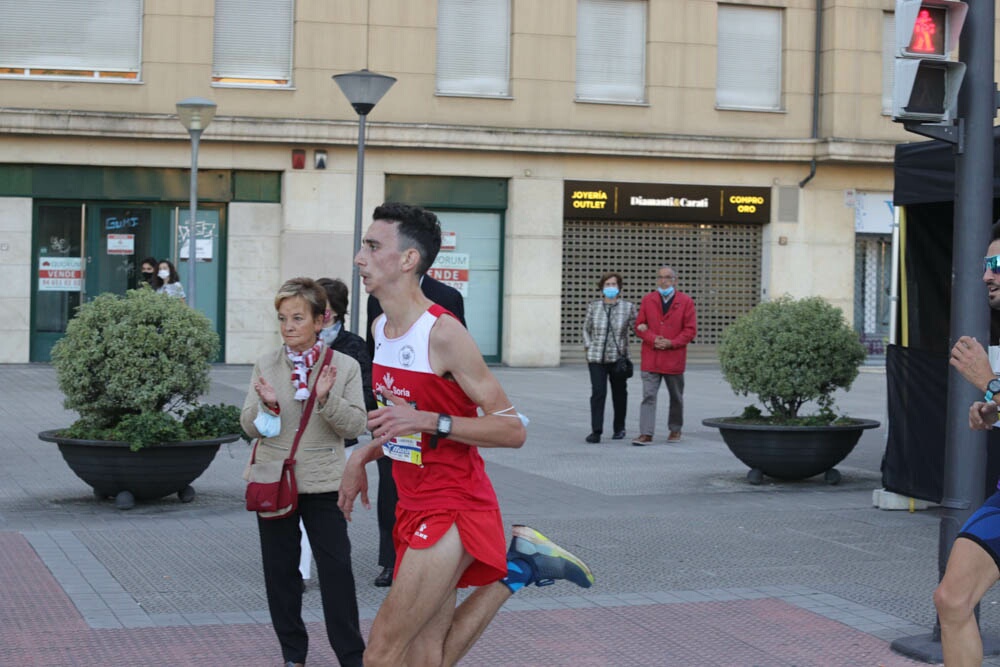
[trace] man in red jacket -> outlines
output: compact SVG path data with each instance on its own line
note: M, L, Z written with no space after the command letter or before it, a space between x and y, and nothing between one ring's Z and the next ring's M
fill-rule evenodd
M657 289L645 295L641 302L635 326L636 334L642 339L641 358L641 370L643 393L640 409L640 435L632 441L632 445L643 446L651 443L655 428L657 396L661 379L665 382L670 396L668 420L669 435L668 442L680 441L683 422L683 406L684 372L686 365L687 346L696 334L696 314L693 300L686 294L675 290L676 273L670 266L661 266L657 272Z

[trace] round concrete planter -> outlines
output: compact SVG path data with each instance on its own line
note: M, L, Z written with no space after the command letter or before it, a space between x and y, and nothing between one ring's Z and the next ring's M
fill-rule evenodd
M40 432L38 436L43 441L56 443L66 462L77 476L92 487L98 498L113 497L119 509L130 509L136 500L153 500L177 493L182 502L190 502L195 497L195 490L189 485L205 471L214 458L221 444L236 441L239 434L229 434L218 438L186 442L179 442L144 448L136 452L131 451L127 443L108 441L83 440L60 437L58 429Z
M761 484L764 475L782 480L801 480L823 473L827 482L834 484L840 482L840 474L834 467L852 451L864 430L878 427L880 422L860 418L848 425L812 426L780 426L744 423L735 418L713 418L703 420L703 425L719 429L724 441L735 456L750 468L747 478L751 484Z

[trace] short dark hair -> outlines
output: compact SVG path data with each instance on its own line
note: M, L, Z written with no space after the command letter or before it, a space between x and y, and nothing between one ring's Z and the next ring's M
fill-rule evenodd
M347 311L349 300L349 291L347 285L339 279L333 279L325 277L316 280L316 283L323 288L326 294L328 306L336 315L335 321L342 322Z
M417 206L395 202L387 202L374 209L373 219L393 222L398 225L397 229L400 240L400 251L413 247L420 253L421 260L417 268L417 275L423 275L428 270L435 260L441 245L441 229L437 216L432 212Z
M149 256L142 260L139 265L140 269L143 265L147 264L154 268L154 274L158 266L158 260L154 257Z
M624 285L621 275L615 271L610 271L604 273L601 277L598 286L599 290L603 289L605 283L609 278L614 277L617 279L618 287L620 291Z
M992 225L992 230L991 243L994 241L1000 240L1000 218Z

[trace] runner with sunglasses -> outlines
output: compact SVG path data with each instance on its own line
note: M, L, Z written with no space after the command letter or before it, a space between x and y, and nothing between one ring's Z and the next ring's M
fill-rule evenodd
M952 546L944 575L934 594L934 600L940 622L944 663L950 667L962 667L983 664L982 640L974 610L984 595L1000 578L1000 489L967 520ZM984 400L974 402L969 411L970 429L987 430L997 425L1000 404L1000 368L991 366L990 358L999 359L1000 354L990 355L981 343L972 337L962 336L952 349L950 363L971 383L984 392ZM1000 310L1000 221L992 227L991 239L983 265L983 281L986 285L989 304L993 310Z

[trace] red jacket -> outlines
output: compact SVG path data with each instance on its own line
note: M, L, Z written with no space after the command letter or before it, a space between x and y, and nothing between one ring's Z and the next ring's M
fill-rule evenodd
M693 301L687 294L675 291L669 310L664 314L662 308L662 298L657 290L643 296L635 323L636 335L643 340L641 351L641 371L672 375L682 374L685 370L687 346L696 335L696 315ZM671 347L660 350L654 349L654 341L658 335L671 340ZM641 332L639 327L645 323L648 328Z

